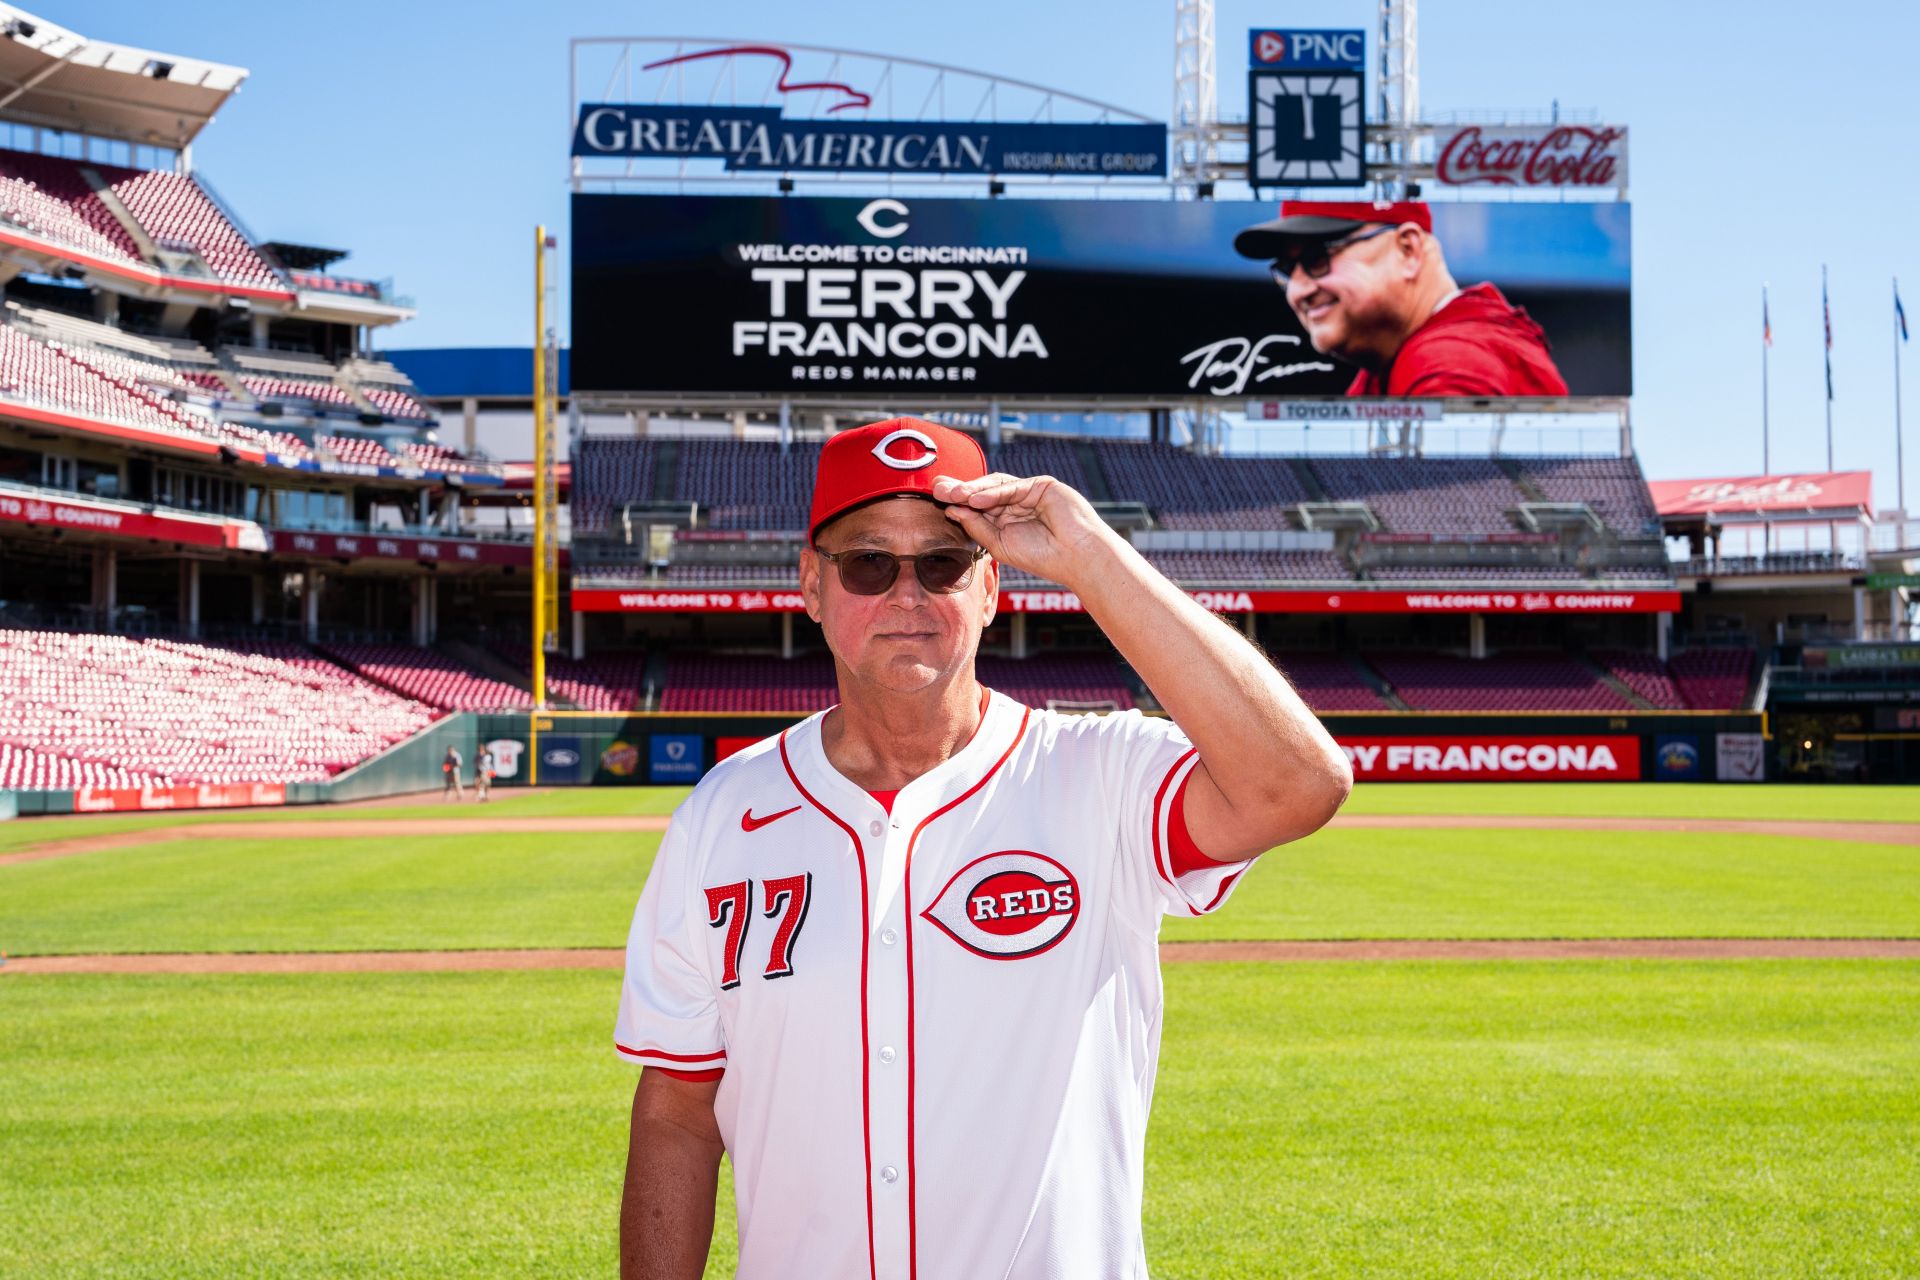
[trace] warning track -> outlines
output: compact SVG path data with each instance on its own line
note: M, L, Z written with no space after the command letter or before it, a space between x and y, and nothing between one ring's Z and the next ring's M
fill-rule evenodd
M580 816L350 819L208 822L50 840L26 849L0 855L0 865L182 841L338 839L489 834L658 833L667 829L666 816ZM1335 829L1465 829L1736 834L1920 846L1920 823L1522 815L1341 815L1329 825Z
M1373 940L1162 943L1161 958L1166 963L1214 962L1226 963L1625 959L1652 960L1795 959L1920 959L1920 939L1802 938ZM306 953L129 954L15 957L0 965L0 976L44 974L275 974L439 972L567 969L618 970L624 965L624 950L610 948Z

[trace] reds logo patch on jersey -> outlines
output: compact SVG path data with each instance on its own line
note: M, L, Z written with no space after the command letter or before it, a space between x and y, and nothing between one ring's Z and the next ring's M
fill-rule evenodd
M1051 949L1067 936L1078 917L1081 897L1078 884L1071 872L1055 860L1033 851L994 852L970 862L953 876L921 915L967 949L991 959L1010 960L1036 955Z

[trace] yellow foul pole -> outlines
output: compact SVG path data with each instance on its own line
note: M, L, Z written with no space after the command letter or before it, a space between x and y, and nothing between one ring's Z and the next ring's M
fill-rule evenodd
M544 225L536 228L535 297L535 342L533 348L533 394L534 474L532 479L534 498L533 593L532 608L532 690L536 713L548 709L545 662L548 643L549 597L556 592L550 571L549 542L553 536L552 513L546 504L547 478L551 465L549 416L546 322L546 263L548 239ZM530 774L537 764L530 763Z

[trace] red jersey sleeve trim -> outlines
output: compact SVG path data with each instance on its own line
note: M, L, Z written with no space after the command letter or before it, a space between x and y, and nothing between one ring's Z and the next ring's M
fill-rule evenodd
M693 1083L709 1082L721 1079L725 1073L724 1068L695 1071L682 1070L650 1065L645 1069L658 1072L673 1079Z
M1218 865L1218 861L1199 850L1190 833L1184 809L1184 800L1193 771L1189 770L1179 783L1170 805L1167 825L1171 870L1175 878Z
M685 1068L694 1069L706 1064L723 1064L727 1056L725 1049L703 1054L676 1054L650 1047L630 1047L616 1041L616 1048L622 1055L646 1062L654 1060L664 1064L680 1064Z

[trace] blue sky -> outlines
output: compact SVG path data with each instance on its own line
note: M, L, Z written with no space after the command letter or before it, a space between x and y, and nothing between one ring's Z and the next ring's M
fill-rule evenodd
M1427 111L1587 109L1631 128L1637 448L1653 478L1758 472L1760 464L1760 285L1771 284L1773 461L1776 471L1825 465L1819 266L1830 264L1834 348L1836 467L1873 469L1880 504L1895 501L1890 277L1903 277L1910 315L1920 328L1920 242L1903 224L1920 203L1911 61L1920 36L1920 10L1880 0L1821 6L1620 0L1605 5L1430 0L1420 15L1422 99ZM1164 119L1171 97L1173 6L1169 0L973 0L962 6L723 0L689 20L687 6L471 1L458 5L339 1L320 7L199 0L189 6L90 0L39 11L90 36L246 66L253 76L196 146L196 162L257 235L352 249L345 271L393 279L420 307L420 318L388 335L386 346L508 345L529 342L530 228L566 225L567 39L587 35L694 34L835 45L945 61L1115 102ZM1296 0L1284 6L1221 0L1217 15L1222 111L1239 115L1249 26L1373 27L1370 0ZM1920 509L1920 465L1909 459L1910 505ZM1920 378L1910 345L1909 383Z

